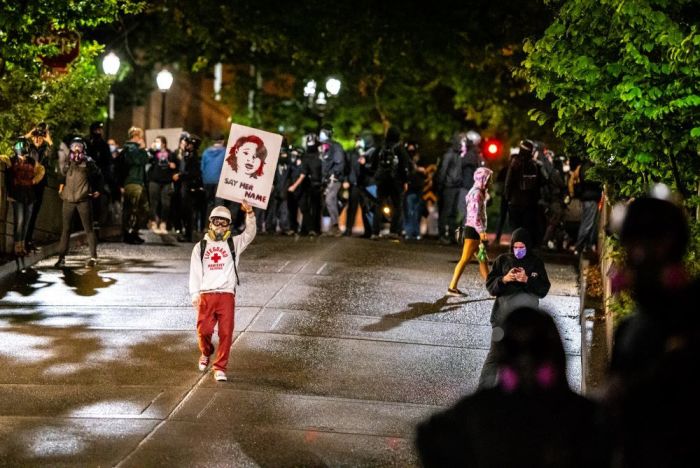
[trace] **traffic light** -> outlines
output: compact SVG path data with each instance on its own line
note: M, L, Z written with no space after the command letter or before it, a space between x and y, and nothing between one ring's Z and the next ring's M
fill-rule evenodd
M501 141L495 138L489 138L484 141L483 148L485 157L488 159L495 159L501 156L502 150L502 145Z

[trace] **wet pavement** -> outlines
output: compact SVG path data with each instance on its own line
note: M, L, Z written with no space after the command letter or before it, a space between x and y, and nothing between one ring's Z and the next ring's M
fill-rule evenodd
M259 236L242 256L233 346L226 384L198 371L194 312L189 303L187 284L191 244L166 244L157 236L148 233L146 245L137 246L109 243L99 245L100 265L94 269L83 268L87 250L76 250L62 270L51 267L56 257L44 260L0 288L0 465L109 466L416 466L412 442L415 424L475 388L490 341L489 315L492 303L477 273L477 264L469 264L459 286L469 295L457 298L444 295L459 253L456 247L427 242L372 241L346 238L298 238ZM546 263L554 287L541 304L554 315L563 336L569 362L569 380L576 390L581 385L579 302L575 268L565 261Z

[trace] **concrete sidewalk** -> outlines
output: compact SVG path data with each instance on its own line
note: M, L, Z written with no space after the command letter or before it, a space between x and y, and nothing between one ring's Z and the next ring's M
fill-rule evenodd
M161 466L416 466L412 442L415 423L473 390L489 345L491 299L485 291L474 264L469 265L459 286L469 295L458 299L444 294L460 251L430 242L375 242L358 239L258 237L241 259L241 286L237 297L236 334L226 383L216 383L210 374L198 372L194 316L186 289L191 245L166 245L156 236L147 233L147 245L100 244L98 269L83 268L84 250L68 258L68 269L54 270L50 259L39 262L21 284L8 285L0 294L0 465ZM542 306L552 312L561 330L569 363L569 380L576 389L581 387L579 305L576 271L571 264L547 263L553 287Z

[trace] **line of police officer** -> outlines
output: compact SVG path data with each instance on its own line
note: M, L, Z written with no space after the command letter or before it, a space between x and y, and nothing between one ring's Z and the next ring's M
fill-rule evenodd
M305 136L303 147L283 145L275 175L273 188L267 212L258 219L259 232L308 235L313 236L321 233L321 218L324 209L329 215L330 225L325 234L334 236L351 235L357 209L361 211L365 237L379 238L385 215L384 208L389 207L390 237L398 237L403 230L404 195L409 187L410 176L417 167L401 141L399 131L393 127L388 129L383 146L377 147L371 132L365 131L356 136L354 149L347 154L334 138L332 126L325 124L318 134L310 133ZM343 198L348 202L346 227L342 232L338 225L339 212ZM415 144L408 147L416 149Z

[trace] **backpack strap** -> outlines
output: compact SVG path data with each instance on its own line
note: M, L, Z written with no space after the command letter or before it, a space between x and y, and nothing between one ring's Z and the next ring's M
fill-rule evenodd
M236 256L235 249L232 236L227 239L227 243L233 259L234 268L234 272L236 277L236 284L240 286L239 274L238 276L236 261ZM207 242L206 235L200 242L200 261L203 263L204 254L206 249Z
M206 248L207 241L205 235L200 242L200 260L202 263L203 265L203 259Z
M234 268L234 272L236 277L236 284L240 286L239 276L237 271L236 258L236 254L234 245L233 238L232 236L229 236L227 240L228 245L233 259Z

